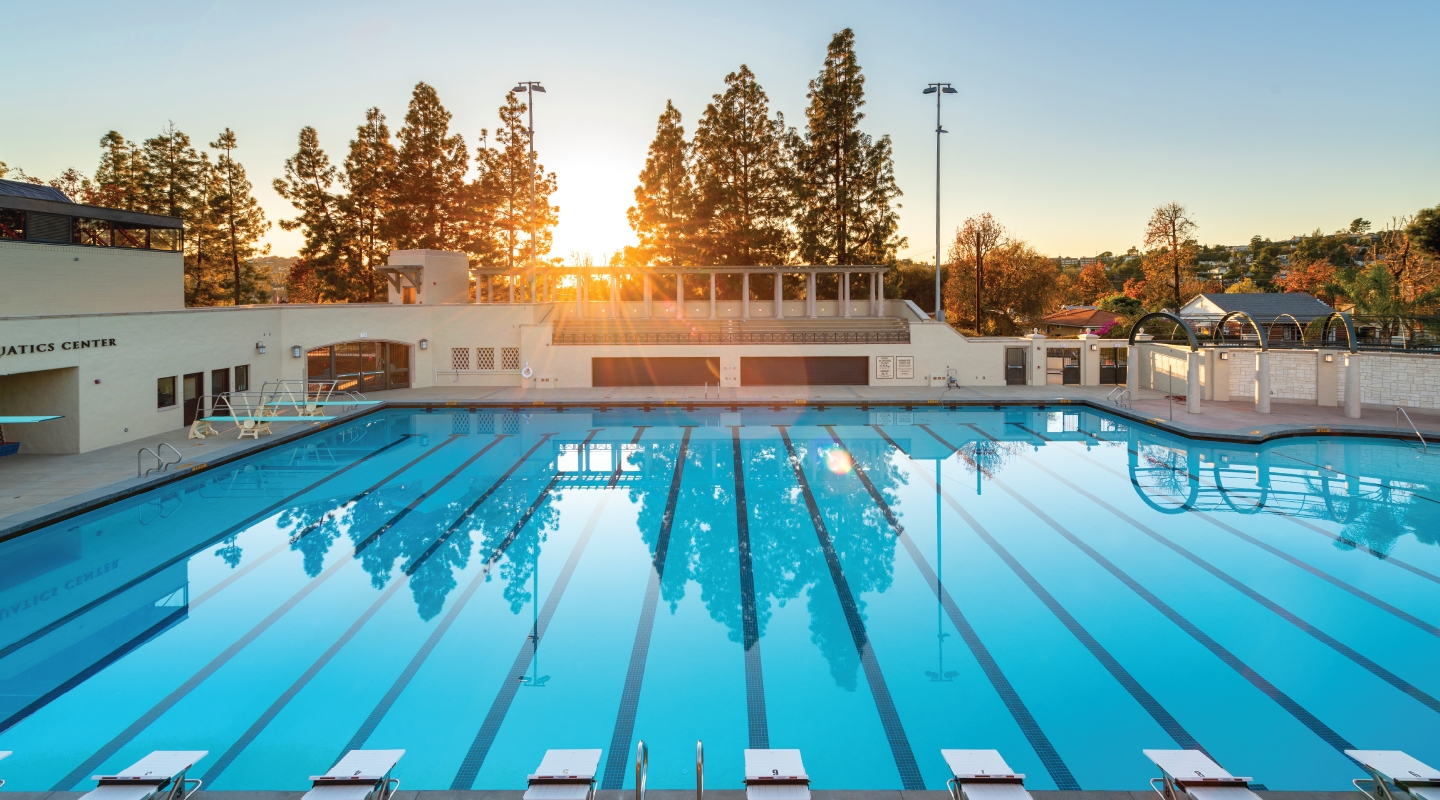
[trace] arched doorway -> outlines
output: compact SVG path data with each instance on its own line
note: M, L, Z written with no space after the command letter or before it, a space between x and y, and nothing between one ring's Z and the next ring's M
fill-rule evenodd
M308 382L335 381L335 391L376 391L405 388L411 386L411 358L410 345L400 342L359 340L339 343L308 350L306 354L306 378Z

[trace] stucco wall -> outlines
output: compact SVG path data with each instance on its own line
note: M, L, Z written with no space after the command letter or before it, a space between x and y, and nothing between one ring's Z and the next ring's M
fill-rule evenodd
M171 252L0 241L0 317L93 312L174 310L184 308L183 256L178 252Z

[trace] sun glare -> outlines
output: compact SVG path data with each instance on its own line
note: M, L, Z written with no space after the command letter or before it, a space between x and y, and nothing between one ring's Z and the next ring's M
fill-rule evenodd
M852 469L852 461L850 456L847 451L839 447L835 447L828 450L825 456L826 467L834 474L839 475L843 475L849 473Z

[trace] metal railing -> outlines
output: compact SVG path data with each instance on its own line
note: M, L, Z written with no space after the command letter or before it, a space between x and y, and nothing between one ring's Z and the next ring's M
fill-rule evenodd
M1129 407L1133 398L1129 389L1122 386L1118 386L1106 395L1106 400L1112 402L1118 406Z
M157 450L170 449L176 457L173 461L167 461L151 448L142 446L137 452L137 477L146 477L152 472L165 472L169 466L173 466L183 460L183 455L171 445L162 442L157 446ZM144 453L148 453L157 461L157 466L147 469L143 469L142 458Z
M559 345L656 344L799 344L807 343L826 344L848 344L911 343L908 327L904 329L865 331L780 331L762 332L740 331L695 331L691 332L641 331L569 332L559 329L552 334L552 344Z
M646 789L646 780L648 769L648 749L642 739L637 743L636 754L635 777L635 800L644 800Z
M703 800L704 782L704 766L703 743L697 739L696 748L696 800Z
M1401 407L1395 407L1396 415L1396 428L1400 427L1399 422L1402 414L1406 421L1411 427L1422 445L1422 452L1428 453L1428 445L1418 428L1413 422L1406 411Z

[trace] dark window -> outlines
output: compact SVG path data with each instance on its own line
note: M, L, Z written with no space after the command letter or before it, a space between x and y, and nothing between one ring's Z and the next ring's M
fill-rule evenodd
M174 376L157 379L157 408L168 408L176 405L176 378Z
M73 232L72 241L76 244L95 246L111 246L111 230L109 221L84 218L73 218Z
M149 249L155 250L176 251L180 249L181 241L180 229L164 228L150 228L149 233Z
M148 230L147 226L129 223L111 222L113 233L113 245L119 247L145 249L148 247Z
M70 217L59 215L34 212L30 212L26 214L27 232L27 240L57 243L70 243L72 239L72 222Z
M698 357L606 358L592 358L592 386L696 386L706 384L719 385L720 361L719 357Z
M741 360L741 386L776 385L867 385L869 381L869 362L866 356L753 357L743 356Z
M243 392L248 391L248 365L242 365L234 367L234 381L235 385L234 390L237 392Z
M11 209L0 209L0 239L24 240L26 215L23 211Z

